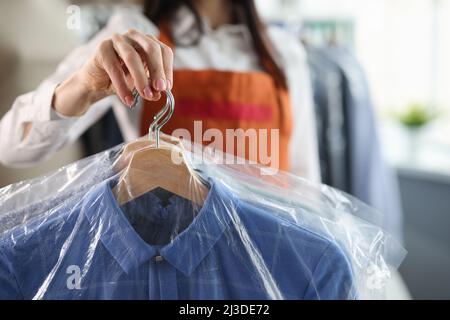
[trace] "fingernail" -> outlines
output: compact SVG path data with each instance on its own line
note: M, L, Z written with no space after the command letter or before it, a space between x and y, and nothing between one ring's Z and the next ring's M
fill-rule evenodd
M166 83L163 78L156 80L156 84L155 86L158 91L164 91L166 88Z
M172 84L170 80L166 80L167 84L167 87L170 91L172 88Z
M125 103L129 106L131 106L132 105L134 101L132 97L133 96L127 95L125 98Z
M146 98L153 98L153 94L151 89L149 85L147 85L144 89L144 93Z

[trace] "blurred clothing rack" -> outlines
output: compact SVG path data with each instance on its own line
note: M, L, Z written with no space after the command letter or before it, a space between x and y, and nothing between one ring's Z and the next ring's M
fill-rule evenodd
M351 50L346 46L333 43L328 45L316 46L311 45L306 42L306 46L312 81L316 114L318 142L322 182L349 193L380 211L380 217L361 217L376 222L399 239L403 239L402 222L402 211L397 179L394 173L383 159L374 108L367 79L364 70Z

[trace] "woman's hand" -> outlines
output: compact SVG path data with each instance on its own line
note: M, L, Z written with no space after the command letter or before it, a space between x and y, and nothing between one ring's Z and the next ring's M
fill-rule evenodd
M143 99L151 100L159 100L161 96L160 92L172 88L173 80L173 54L171 49L153 36L149 36L135 30L130 30L124 34L114 34L111 39L103 40L96 49L92 57L84 64L82 68L56 88L53 100L53 107L61 114L67 116L79 116L85 113L91 104L107 96L115 93L125 105L130 106L133 102L132 91L135 87Z

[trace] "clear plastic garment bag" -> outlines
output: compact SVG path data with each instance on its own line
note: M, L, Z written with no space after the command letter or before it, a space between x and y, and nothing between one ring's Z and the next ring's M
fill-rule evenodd
M170 118L174 103L169 92L167 105L155 116L149 136L126 145L122 145L64 167L47 176L19 183L0 189L0 298L5 299L382 299L393 270L398 267L406 253L397 241L370 220L378 214L354 198L324 185L315 185L284 172L268 175L266 167L247 163L224 161L225 155L215 150L160 134L159 130Z

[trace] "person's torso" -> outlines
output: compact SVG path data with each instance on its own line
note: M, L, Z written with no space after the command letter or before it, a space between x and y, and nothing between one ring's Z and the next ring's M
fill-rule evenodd
M208 41L201 41L194 47L174 47L167 25L160 30L160 39L174 49L175 57L174 84L172 92L175 98L175 113L163 129L165 133L183 137L221 150L249 160L284 170L288 170L288 145L291 132L291 108L287 91L278 84L272 75L265 71L268 62L259 60L253 50L243 47L252 45L241 25L227 32L236 32L232 38L236 47L236 70L230 70L226 63L221 70L219 65L222 45L226 54L233 55L233 48L220 43L221 35L216 31L210 32ZM161 102L153 102L145 101L142 106L140 124L140 135L146 134L155 114L161 107ZM252 65L252 71L243 69L244 65L248 66ZM242 54L242 49L252 53L247 56ZM238 56L246 57L246 61L239 61ZM218 57L210 54L216 50ZM205 68L203 63L214 67ZM208 50L212 50L207 54L202 54ZM197 52L198 56L192 53Z

